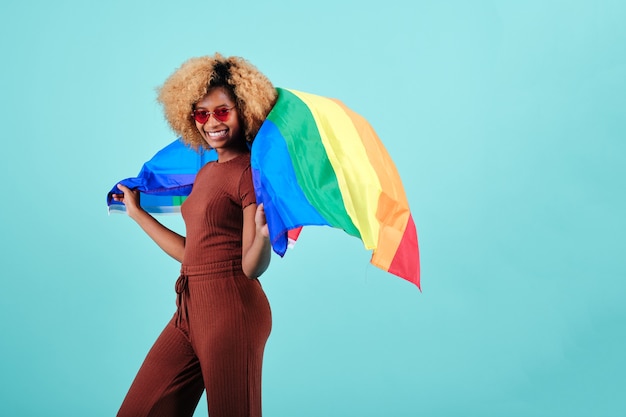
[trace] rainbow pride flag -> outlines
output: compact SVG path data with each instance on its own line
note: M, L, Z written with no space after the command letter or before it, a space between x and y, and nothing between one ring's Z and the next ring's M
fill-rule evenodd
M419 254L416 229L400 178L393 162L369 123L337 100L292 90L278 88L278 101L259 130L252 146L251 159L257 202L264 204L273 250L282 256L287 250L289 230L308 225L325 225L341 229L362 240L366 249L374 251L371 260L373 265L409 281L420 287Z
M401 181L394 164L374 131L367 121L337 100L291 90L279 89L277 102L258 132L251 149L251 162L257 202L264 204L273 250L283 257L288 247L295 242L303 226L322 225L338 228L362 240L366 249L373 250L371 264L420 286L418 241L415 227ZM144 209L155 214L179 212L181 204L191 191L197 171L207 162L218 159L214 151L196 151L186 146L179 138L160 151L142 167L138 177L123 179L121 183L141 192L141 204ZM124 205L111 199L111 194L119 191L115 185L107 195L108 212L125 211Z

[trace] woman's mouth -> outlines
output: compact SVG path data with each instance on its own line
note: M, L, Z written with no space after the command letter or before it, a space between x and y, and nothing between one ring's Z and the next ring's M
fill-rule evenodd
M220 131L208 132L207 131L208 136L212 139L217 139L226 136L227 130L218 130Z

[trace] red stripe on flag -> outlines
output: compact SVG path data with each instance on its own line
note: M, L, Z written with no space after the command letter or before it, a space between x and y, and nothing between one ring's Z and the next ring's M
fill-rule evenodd
M420 270L418 242L416 228L412 216L410 214L403 236L388 270L391 273L415 284L421 291L420 284Z

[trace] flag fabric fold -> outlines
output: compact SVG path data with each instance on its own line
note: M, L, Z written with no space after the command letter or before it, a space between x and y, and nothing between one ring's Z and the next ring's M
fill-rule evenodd
M179 138L155 154L150 160L143 165L137 177L128 178L118 182L132 189L140 190L140 204L147 211L154 214L176 213L180 211L180 206L191 191L196 174L203 165L210 161L217 160L217 155L215 151L209 151L202 149L196 150L186 145ZM107 195L107 204L110 212L125 211L124 203L114 201L110 195L121 192L115 185Z

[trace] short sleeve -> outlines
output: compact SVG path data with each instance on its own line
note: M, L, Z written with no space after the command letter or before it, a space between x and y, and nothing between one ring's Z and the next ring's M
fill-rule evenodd
M253 184L251 167L248 165L243 172L240 179L239 188L239 195L241 202L242 209L245 208L251 204L256 203L256 198Z

